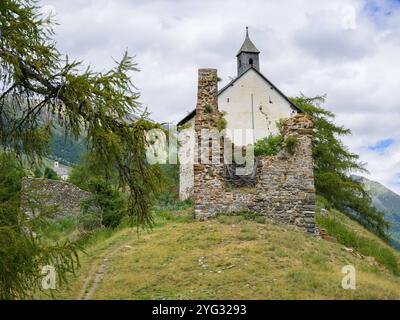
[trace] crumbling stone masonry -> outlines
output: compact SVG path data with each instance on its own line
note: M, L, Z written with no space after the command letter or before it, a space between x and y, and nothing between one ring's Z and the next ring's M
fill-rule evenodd
M292 155L284 148L276 156L263 156L258 159L255 180L255 186L251 188L227 188L227 184L224 180L224 165L223 161L217 164L203 162L200 155L196 155L198 161L194 165L194 187L195 215L198 220L203 220L213 217L219 213L232 213L250 210L270 218L286 223L295 225L311 233L316 233L314 216L315 212L315 192L313 170L312 147L312 139L313 125L311 115L299 114L286 120L283 125L284 136L297 135L296 147ZM217 101L217 69L199 69L198 92L195 122L195 130L198 136L198 144L203 138L202 129L213 129L219 116ZM212 144L206 157L217 154L223 158L223 143L220 144ZM199 150L201 155L203 150Z
M82 190L73 184L59 180L52 180L41 178L24 177L22 180L21 196L23 209L28 215L32 215L35 208L44 208L53 206L55 207L57 216L62 216L71 215L79 213L81 200L86 199L92 194L83 190Z

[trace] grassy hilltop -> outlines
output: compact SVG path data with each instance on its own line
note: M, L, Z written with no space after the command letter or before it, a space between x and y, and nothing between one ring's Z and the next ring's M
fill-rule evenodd
M339 212L331 210L329 215L317 215L318 224L326 229L333 238L329 241L317 238L289 226L248 216L221 216L216 219L204 222L195 222L192 218L192 207L178 209L160 210L156 212L156 224L153 231L137 233L135 228L123 228L113 231L105 230L97 232L86 244L86 253L81 254L81 268L76 276L71 276L69 284L59 289L54 296L58 299L400 299L399 253L362 227ZM356 290L344 290L341 286L343 265L353 264L356 269ZM74 227L64 227L64 235ZM323 201L319 201L319 207L323 206Z

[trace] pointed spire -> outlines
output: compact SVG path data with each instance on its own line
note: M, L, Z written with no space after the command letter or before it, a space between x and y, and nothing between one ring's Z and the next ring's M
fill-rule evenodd
M237 55L238 55L243 52L254 53L260 53L260 51L258 50L250 39L248 31L248 26L246 26L246 36L244 41Z

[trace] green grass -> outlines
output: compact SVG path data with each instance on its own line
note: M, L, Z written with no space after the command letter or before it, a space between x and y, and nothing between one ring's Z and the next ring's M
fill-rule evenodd
M246 241L250 241L258 239L259 236L255 226L250 225L246 225L242 227L241 226L240 232L237 237L240 240Z
M386 264L378 260L379 266L371 266L368 261L343 250L341 242L331 242L316 238L298 230L294 227L264 220L258 223L257 218L248 213L236 216L221 215L212 221L198 222L193 221L193 208L186 207L179 210L171 211L160 208L154 212L155 224L153 230L142 230L139 235L136 228L124 228L113 230L108 234L103 234L100 230L85 247L85 254L80 255L82 267L76 276L71 276L69 284L61 287L55 295L56 299L74 299L78 296L84 282L90 275L91 270L100 265L104 257L109 255L116 247L120 249L111 257L103 279L94 293L93 299L400 299L400 280ZM356 223L345 216L335 212L335 217L346 229L336 227L330 231L346 235L351 232L366 239L358 248L374 248L378 245L398 259L398 253ZM345 290L341 288L342 267L349 264L355 265L357 273L356 290ZM318 223L324 223L319 216Z
M317 214L317 222L319 226L326 229L328 233L336 238L338 242L348 247L351 247L357 250L361 254L374 257L378 262L385 266L395 274L400 276L400 268L396 257L392 250L386 246L378 242L377 240L369 239L356 233L355 231L348 227L340 221L340 213L336 212L336 215L324 216Z
M218 221L223 224L237 224L246 219L242 216L238 215L237 216L219 215L217 218Z
M171 199L167 196L168 199L164 199L163 203L160 205L156 205L154 209L155 212L162 211L174 211L189 208L194 206L193 200L189 199L182 201L176 201L175 199Z
M265 223L266 220L265 217L255 212L248 210L244 210L246 211L243 211L232 214L226 215L228 214L218 214L217 217L218 221L225 224L229 224L238 223L244 220L255 221L259 223Z

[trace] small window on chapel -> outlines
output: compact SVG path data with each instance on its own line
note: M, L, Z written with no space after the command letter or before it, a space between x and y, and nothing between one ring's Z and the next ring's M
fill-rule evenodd
M228 104L230 101L230 99L228 97L227 100Z
M250 58L249 60L249 64L252 65L253 65L253 59Z

